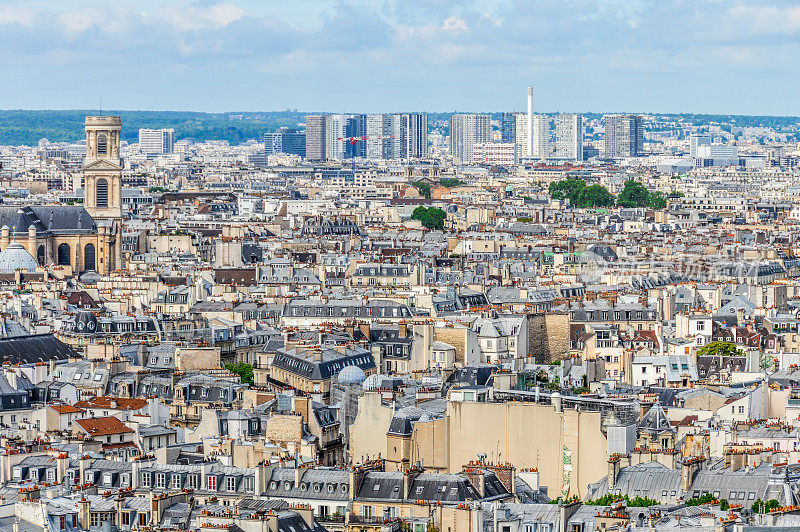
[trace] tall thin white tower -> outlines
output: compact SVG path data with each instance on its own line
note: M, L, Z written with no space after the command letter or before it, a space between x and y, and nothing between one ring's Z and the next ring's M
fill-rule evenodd
M533 157L533 132L534 128L533 119L533 87L527 87L527 144L526 155L529 157Z

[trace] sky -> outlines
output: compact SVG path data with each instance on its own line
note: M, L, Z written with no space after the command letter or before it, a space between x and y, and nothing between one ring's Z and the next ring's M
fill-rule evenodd
M637 112L799 115L800 4L796 1L662 0L231 0L172 1L0 0L0 108L240 111L298 110L335 112L486 111L524 110L527 85L535 87L535 109L544 112Z

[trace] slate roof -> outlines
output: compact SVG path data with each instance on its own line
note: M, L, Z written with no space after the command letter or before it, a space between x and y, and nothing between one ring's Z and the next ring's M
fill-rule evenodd
M0 339L0 363L10 363L11 365L47 362L52 359L65 360L72 356L78 356L74 350L50 334L39 334Z
M97 232L97 224L87 211L81 206L43 205L39 206L26 206L21 208L16 206L0 207L0 226L7 225L11 231L11 235L28 235L28 228L32 225L36 228L37 234L91 234Z

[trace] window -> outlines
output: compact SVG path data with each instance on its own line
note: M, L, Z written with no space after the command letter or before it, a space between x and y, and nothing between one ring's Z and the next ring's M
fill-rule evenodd
M174 475L171 475L171 483L170 487L176 489L180 489L181 487L181 479L180 475L176 474L172 474Z
M112 474L110 473L104 473L103 476L103 484L108 486L112 484Z
M157 473L156 476L156 487L159 488L166 488L166 474L164 473Z
M234 477L229 477L226 479L227 485L227 490L230 491L235 491L236 487L236 478Z
M208 479L207 486L209 490L216 491L217 487L217 477L212 475L208 477Z
M150 487L151 481L150 477L150 473L147 473L147 472L142 474L141 481L142 487Z

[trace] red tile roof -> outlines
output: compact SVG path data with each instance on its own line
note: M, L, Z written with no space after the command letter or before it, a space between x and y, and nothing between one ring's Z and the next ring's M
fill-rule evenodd
M148 404L147 400L138 398L120 398L104 396L96 396L86 400L81 400L74 405L81 408L103 408L115 410L139 410L143 408ZM116 406L112 406L112 402L116 402Z
M79 408L77 408L71 405L56 404L52 405L48 405L59 414L82 413L86 412Z
M84 432L91 436L98 436L116 434L130 433L134 432L115 417L109 416L110 417L91 418L87 418L74 421Z

